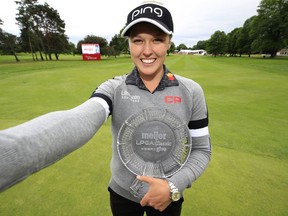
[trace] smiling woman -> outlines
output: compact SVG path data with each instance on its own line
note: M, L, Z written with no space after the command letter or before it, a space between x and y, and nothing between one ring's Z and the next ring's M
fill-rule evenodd
M109 184L111 210L114 216L121 215L143 216L145 212L149 215L162 215L179 216L181 213L184 191L192 185L205 170L209 163L211 154L210 138L208 127L208 114L204 94L200 85L192 80L172 73L164 64L174 28L171 14L164 6L153 1L144 3L133 9L127 16L127 24L122 34L128 38L131 56L134 66L128 74L117 76L100 84L86 102L70 110L58 111L43 115L17 126L0 131L0 191L8 188L32 174L54 163L87 143L111 115L112 141L111 177ZM139 172L131 171L130 166L135 167ZM100 162L103 158L97 158Z
M130 31L129 42L130 53L133 61L136 66L141 77L145 85L149 90L150 92L154 92L160 81L163 75L163 65L166 58L166 54L170 47L171 42L170 40L170 36L165 33L157 27L149 23L144 22L136 24Z

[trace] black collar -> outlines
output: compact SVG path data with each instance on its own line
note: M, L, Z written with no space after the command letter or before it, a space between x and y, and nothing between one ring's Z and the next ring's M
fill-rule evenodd
M160 91L165 89L166 87L177 86L179 85L179 83L175 76L169 71L165 65L163 65L164 69L164 74L159 84L155 90L156 91ZM139 89L148 90L140 77L139 73L136 67L134 67L134 68L127 77L126 82L127 85L134 85L138 87Z

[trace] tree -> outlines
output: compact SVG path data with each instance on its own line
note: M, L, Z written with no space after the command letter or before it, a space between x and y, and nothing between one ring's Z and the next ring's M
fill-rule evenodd
M44 58L42 53L43 51L47 60L47 54L50 60L52 59L51 54L54 53L57 61L60 53L65 53L69 47L68 37L65 34L65 22L61 19L59 14L56 10L51 7L45 2L44 5L38 4L37 0L22 0L18 1L15 1L18 6L18 13L16 17L17 23L20 27L20 34L21 40L23 47L23 51L30 51L32 54L33 60L39 60L36 53L39 52L42 61Z
M105 55L109 56L107 57L114 56L116 58L117 55L119 55L119 51L117 51L113 48L115 47L109 46L105 46L107 47L101 48L101 52L102 54L105 53Z
M177 45L177 49L178 51L187 49L187 46L185 44L181 43L178 47Z
M252 16L252 17L246 20L244 24L239 33L239 37L237 39L237 50L240 55L240 56L245 53L245 54L251 55L252 51L251 45L254 39L253 35L252 34L253 29L253 25L252 25L254 21L253 21L256 17L257 16Z
M206 50L207 40L200 40L202 41L198 41L196 45L193 46L193 49L196 50L200 50L201 49Z
M46 3L43 5L36 5L34 15L33 17L35 21L35 29L34 29L38 36L42 48L49 56L50 61L52 59L50 54L54 53L57 61L60 53L65 53L69 52L69 45L68 38L65 34L65 22L61 18L57 10L56 10L51 7Z
M113 48L114 49L109 48L109 53L114 53L115 55L115 57L121 53L128 53L129 48L128 47L128 43L126 38L121 37L121 35L120 33L115 35L114 36L111 40L109 44L109 46Z
M171 43L170 47L168 51L168 56L171 52L172 54L176 49L175 43L171 41Z
M258 16L254 19L253 26L253 35L258 37L253 43L253 49L259 51L263 53L271 54L271 58L272 57L276 56L277 51L278 51L282 48L286 47L288 43L288 0L261 0L258 11Z
M232 56L236 56L238 49L237 43L239 36L240 38L240 33L242 29L243 28L235 28L235 29L231 31L231 32L227 34L227 52Z
M31 28L31 16L29 12L30 8L33 8L34 6L37 2L37 0L24 0L20 1L15 1L16 4L19 5L18 10L18 14L16 14L16 19L17 23L20 27L20 38L22 46L24 52L31 52L33 60L36 60L37 56L34 55L35 51L35 46L31 43L36 40L34 40L34 35Z
M16 51L18 47L17 38L15 35L8 33L3 30L2 31L1 25L3 25L3 22L0 18L0 50L1 54L5 54L12 55L14 56L16 61L18 62L20 61L16 53Z
M207 52L215 56L215 57L220 54L224 54L226 52L227 46L227 37L224 31L216 31L210 38L207 42L207 47L206 45Z
M73 42L69 42L68 47L68 53L75 55L76 52L77 54L77 51L74 43Z

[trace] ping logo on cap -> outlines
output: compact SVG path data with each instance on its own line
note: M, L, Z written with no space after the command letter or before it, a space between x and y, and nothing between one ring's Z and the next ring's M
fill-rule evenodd
M153 8L151 6L147 6L147 7L136 9L136 10L132 12L131 16L131 20L135 20L133 19L135 18L139 15L141 15L147 13L153 14L153 12L156 16L161 17L162 17L163 13L162 9L157 7Z
M152 24L156 26L162 30L164 32L169 35L172 35L173 31L173 22L172 17L168 9L158 4L147 3L149 4L143 4L135 8L128 14L127 19L126 25L121 34L123 36L128 36L131 28L138 23L143 22L147 22Z

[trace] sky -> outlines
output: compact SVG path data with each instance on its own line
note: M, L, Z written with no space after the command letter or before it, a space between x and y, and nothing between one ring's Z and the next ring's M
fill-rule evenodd
M242 26L247 19L257 14L257 9L261 0L158 0L168 8L172 15L174 23L174 32L172 40L177 46L183 42L187 47L191 47L201 40L207 40L215 31L219 30L228 33L234 29ZM38 0L42 5L45 1L53 8L59 12L61 19L66 23L65 32L71 42L77 44L79 40L83 39L88 35L93 35L103 37L109 42L114 35L119 33L126 23L126 19L129 12L143 2L143 0L72 0ZM5 0L5 4L2 4L0 8L0 18L4 23L1 28L7 32L19 36L19 28L15 19L17 12L17 6L13 0Z

